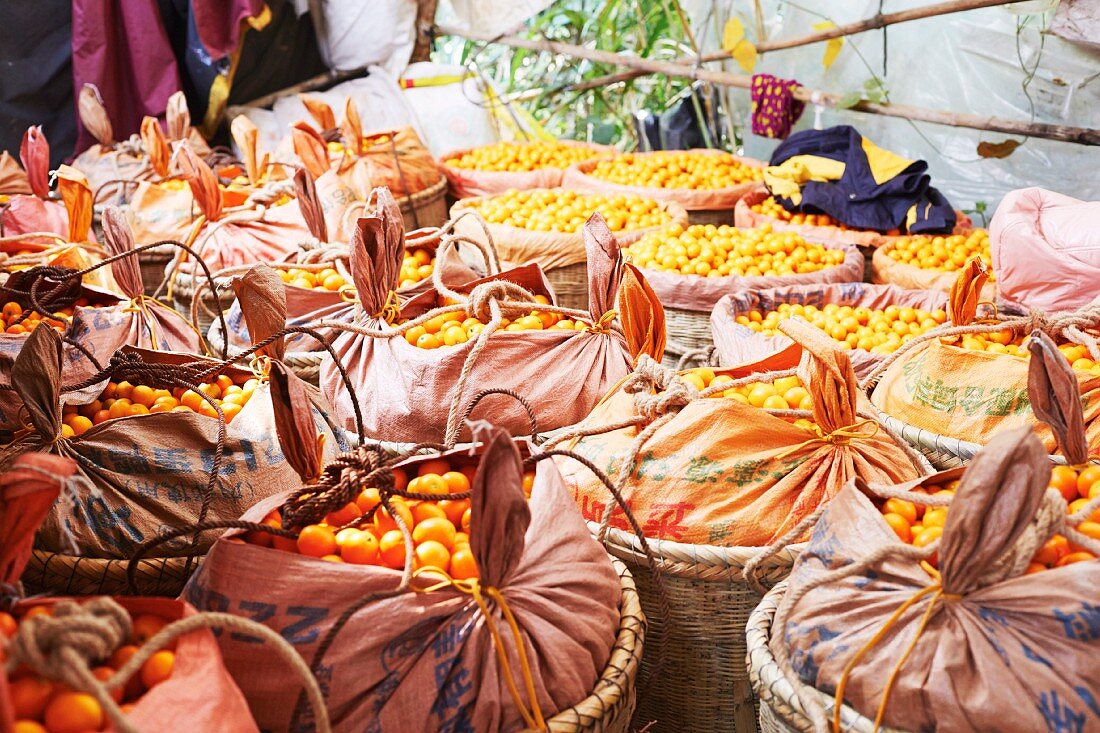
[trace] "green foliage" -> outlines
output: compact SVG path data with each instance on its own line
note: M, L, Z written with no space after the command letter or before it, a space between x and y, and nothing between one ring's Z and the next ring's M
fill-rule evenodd
M522 106L558 138L587 140L630 148L635 142L632 113L644 110L661 111L691 83L688 79L650 75L589 89L574 89L584 82L621 71L619 67L542 52L450 38L438 44L432 60L465 65L493 82L507 100ZM654 59L677 60L693 55L689 33L684 29L674 0L558 0L528 23L524 35Z

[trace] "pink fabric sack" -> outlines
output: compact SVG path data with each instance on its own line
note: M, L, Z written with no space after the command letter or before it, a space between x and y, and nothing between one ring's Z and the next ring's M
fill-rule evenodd
M1051 312L1074 310L1096 301L1100 294L1100 202L1088 202L1039 188L1027 188L1008 193L999 205L990 225L990 241L993 269L997 276L998 296L1005 301L1028 308Z

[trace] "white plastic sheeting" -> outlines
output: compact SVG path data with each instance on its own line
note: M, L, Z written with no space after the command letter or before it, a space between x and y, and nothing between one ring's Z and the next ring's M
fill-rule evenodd
M404 89L404 98L414 111L424 132L423 139L432 153L437 157L447 152L492 143L498 139L497 130L485 98L480 89L480 82L475 78L467 78L459 82ZM422 62L411 64L402 75L403 79L409 80L445 77L463 77L466 70L461 67Z
M886 85L891 102L921 107L1028 121L1032 112L1020 84L1026 76L1017 57L1017 16L1007 6L982 9L895 25L886 29L888 46ZM1100 200L1100 148L1032 138L1005 159L983 159L975 152L979 141L999 142L1011 136L858 113L824 109L818 112L810 105L796 129L843 124L851 124L880 145L911 158L927 159L934 183L959 208L968 209L983 200L990 216L1006 191L1036 185L1087 200ZM1100 52L1090 45L1070 42L1048 34L1029 91L1035 105L1035 121L1100 129ZM847 38L836 62L828 71L822 67L824 43L767 53L759 59L755 71L798 80L807 87L842 94L860 90L873 73L882 76L883 46L881 29ZM880 10L878 0L820 0L798 3L806 10L775 0L761 2L769 40L808 34L826 16L839 25L874 16ZM750 4L725 0L681 0L705 48L717 48L722 25L737 10L752 38L755 26ZM727 97L746 131L745 153L753 157L768 158L778 142L750 135L748 91L733 89ZM1039 16L1033 16L1019 35L1019 53L1030 70L1041 43ZM883 13L927 5L927 0L888 0ZM734 73L743 73L734 61L725 66Z
M416 0L316 0L315 4L307 0L292 0L299 15L309 11L311 3L319 6L321 19L313 24L318 32L318 48L325 63L332 69L351 70L376 65L382 66L394 74L399 74L408 63L415 44L417 8Z
M506 34L517 30L529 18L537 14L551 5L554 0L440 0L437 8L436 21L465 30L496 35Z

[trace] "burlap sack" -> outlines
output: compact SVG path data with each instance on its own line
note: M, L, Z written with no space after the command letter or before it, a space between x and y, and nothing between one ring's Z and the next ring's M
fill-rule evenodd
M276 549L233 542L240 532L232 531L218 540L183 594L196 607L223 610L255 618L283 634L322 675L334 731L518 730L526 727L507 685L515 684L528 705L517 646L499 602L487 605L489 616L483 615L474 599L451 586L441 587L432 575L413 579L410 590L402 585L402 572L381 567L333 563ZM486 595L498 588L518 626L535 696L543 719L589 695L608 658L618 622L619 583L605 552L591 537L552 464L539 462L530 501L523 500L521 451L502 429L478 429L480 464L472 482L471 548L480 570L479 586ZM309 721L292 721L296 698L286 694L288 678L266 664L261 650L246 637L224 634L220 638L225 659L266 731L298 730ZM245 520L258 521L289 498L290 492L261 502L243 515ZM515 683L499 664L496 643L503 645ZM490 623L499 630L498 641L490 637ZM412 468L427 456L400 464ZM334 633L323 655L319 646ZM469 448L446 456L469 455Z
M854 283L862 281L864 270L864 258L857 248L851 245L821 242L827 249L839 249L845 252L845 260L839 265L814 272L783 276L741 276L709 277L646 269L642 270L663 304L667 307L699 312L710 312L723 297L732 294L799 285L825 285L833 283Z
M511 189L524 190L539 188L553 188L561 185L565 172L565 168L547 167L526 171L489 171L457 167L448 165L447 161L460 158L476 148L468 148L451 151L439 157L438 164L448 181L450 195L457 199L501 194ZM561 140L557 144L569 146L590 148L606 154L601 158L618 153L616 148L590 143Z
M412 127L364 133L354 101L350 96L346 99L343 113L338 123L330 106L319 99L300 95L321 131L309 136L310 128L304 125L296 126L299 134L294 136L293 147L297 158L317 177L323 168L335 170L341 179L360 199L367 200L373 188L387 187L399 198L409 197L439 183L443 176L435 161ZM342 143L340 150L317 149L316 142L320 137Z
M829 505L795 565L778 612L770 646L778 659L789 659L796 675L827 694L841 687L844 701L869 718L881 715L885 724L902 730L981 731L1099 730L1100 716L1093 693L1100 688L1100 668L1090 662L1100 648L1100 636L1092 632L1094 610L1100 603L1095 560L1024 575L1029 560L1054 529L1046 519L1064 519L1065 501L1047 489L1051 468L1045 450L1028 428L1000 432L968 465L952 500L941 539L922 556L938 550L938 578L921 567L921 556L902 544L858 482L850 482ZM943 474L897 487L889 495L949 478ZM919 503L922 495L899 494ZM1077 542L1096 542L1080 536Z
M751 207L769 198L772 193L762 184L744 194L738 201L735 208L734 226L745 228L755 228L768 224L776 231L794 231L809 240L824 242L834 242L866 247L880 247L897 240L899 235L890 235L870 230L866 230L804 224L796 224L753 211ZM956 211L956 224L953 234L966 234L973 228L973 221L961 211Z
M918 337L883 361L869 376L872 402L877 408L901 421L937 434L981 444L988 442L996 432L1026 425L1033 427L1048 449L1054 449L1054 439L1047 426L1037 422L1029 402L1027 389L1029 358L964 348L959 341L968 332L1011 330L1014 335L1029 334L1037 327L1062 341L1085 344L1095 337L1100 316L1094 308L1055 316L1011 317L975 320L977 301L985 298L984 268L973 264L960 274L949 307L952 323L961 327ZM1090 446L1100 444L1100 376L1082 370L1076 373L1083 402Z
M143 137L137 134L124 141L116 141L111 123L99 91L94 85L85 83L78 97L78 113L82 124L98 141L73 159L73 167L81 171L88 179L97 201L102 201L113 195L128 192L132 182L151 180L157 176ZM183 92L177 92L170 98L165 114L168 141L176 141L186 139L198 155L205 155L211 152L206 142L194 127L190 126L190 116Z
M59 201L50 199L50 148L40 126L31 126L24 134L20 148L20 155L30 192L11 196L0 213L0 235L6 238L29 233L44 233L56 235L71 243L95 242L94 234L91 230L92 218L92 193L86 178L76 169L63 165L57 169Z
M41 451L76 459L79 473L91 484L89 489L53 507L37 538L37 547L51 551L100 558L128 558L136 546L162 529L194 524L199 516L217 445L219 420L194 413L156 413L118 418L96 425L77 438L64 438L60 433L62 402L82 405L98 397L102 383L79 392L63 392L63 355L60 339L53 329L39 327L29 337L12 370L12 385L24 404L28 429L0 452L0 471L26 452ZM208 519L234 518L251 505L277 491L293 474L276 441L274 411L270 389L262 385L234 420L227 425L222 465L214 492L209 498ZM123 352L145 365L178 365L198 361L199 357L126 348ZM319 430L325 431L330 455L336 445L347 445L342 436L329 431L318 413L315 418ZM188 541L164 549L166 555L188 555ZM244 370L227 366L225 374L247 374ZM114 379L136 375L123 367ZM210 540L200 541L196 551L203 552Z
M603 193L628 193L679 204L687 211L723 210L734 209L738 200L746 193L758 185L758 181L748 181L717 189L672 189L616 184L589 174L599 160L590 160L574 164L566 170L561 185L566 188ZM708 149L693 149L686 151L660 151L649 153L630 153L634 156L659 156L682 152L693 154L724 154L723 151ZM741 156L734 156L740 163L762 170L767 164L763 161Z
M827 304L882 309L890 305L928 310L947 309L947 296L943 292L906 290L892 286L872 285L860 282L796 286L754 291L744 291L722 297L715 306L710 317L712 333L720 365L734 365L759 361L788 347L792 341L784 335L766 336L736 322L736 318L755 310L763 314L775 310L782 304L796 304L811 305L820 308ZM882 360L883 355L856 348L848 352L856 377L862 379Z
M165 730L183 727L249 733L257 729L243 697L225 668L214 636L207 628L180 636L175 644L175 662L170 676L140 698L126 716L140 730ZM0 582L8 588L16 586L31 554L35 531L63 490L69 490L68 480L76 470L76 465L71 459L39 453L20 456L0 477ZM180 601L160 598L118 598L117 602L133 617L143 614L153 614L171 621L192 616L196 613L193 607ZM12 706L8 674L0 676L0 730L12 731L16 716ZM16 604L14 610L17 615L37 606L52 606L63 598L25 600Z
M336 244L327 248L328 254L319 259L310 258L314 251L301 252L282 263L275 263L274 268L305 268L315 270L330 267L347 273L348 291L331 291L321 288L305 289L280 280L272 286L282 289L285 297L285 322L287 327L298 326L309 327L313 324L324 321L353 322L361 309L355 299L348 262L351 248L347 245ZM252 343L239 301L235 300L225 315L231 349L245 349ZM444 284L459 285L479 277L453 250L449 250L441 265ZM421 248L436 252L441 242L444 230L430 227L404 233L405 251ZM315 352L324 349L314 337L307 334L292 334L286 337L287 350L293 352ZM429 277L410 287L395 290L402 303L432 288L432 281ZM211 324L209 336L213 342L220 343L220 323ZM323 328L317 331L326 336L334 332Z
M24 195L33 193L26 174L20 165L7 150L0 152L0 196Z
M602 220L590 220L587 230L590 312L583 315L601 326L589 331L544 330L486 334L458 346L429 350L414 347L401 335L407 327L392 327L384 318L396 281L402 247L401 224L395 201L386 193L379 213L360 220L360 233L353 243L351 270L363 311L356 324L379 335L349 332L337 337L332 345L363 399L361 405L367 436L391 441L440 441L449 431L457 429L459 413L478 390L493 387L515 390L532 405L542 431L578 423L605 392L629 372L636 356L644 351L659 358L664 348L664 317L658 301L639 274L629 266L623 267L618 246ZM538 265L530 265L471 282L450 292L485 323L499 323L500 302L539 294L554 299ZM330 355L324 356L321 367L320 387L333 403L339 423L350 426L353 410ZM496 404L490 414L482 404L473 415L493 414L493 421L518 435L530 433L530 420L518 403ZM399 318L417 318L446 305L443 290L424 293L400 306ZM539 308L532 302L505 311L513 316ZM622 330L605 325L616 306Z
M582 230L573 233L549 231L538 231L494 223L486 223L469 214L475 211L476 200L464 200L456 202L451 208L450 215L456 233L484 244L494 246L506 263L516 266L536 264L545 270L586 262L585 238ZM640 229L615 232L616 241L622 246L626 246L638 240L647 233L675 224L687 227L687 213L678 203L665 201L660 207L670 215L670 221L665 225Z
M280 181L252 194L247 205L224 209L217 178L209 166L195 155L184 141L177 149L178 160L196 203L203 216L192 229L189 236L194 248L209 267L216 270L239 265L279 261L297 250L300 243L310 240L311 236L297 201L293 200L279 205L282 196L294 196L294 184L289 181ZM187 263L186 271L197 272L192 263Z
M812 433L762 409L722 397L698 399L696 390L656 363L642 363L631 380L623 380L577 428L588 432L634 419L636 426L603 431L575 440L572 449L615 478L630 469L622 494L647 538L726 546L763 546L785 535L856 476L872 482L897 482L913 479L922 473L903 448L870 419L846 352L835 349L819 331L802 321L787 320L781 326L797 343L759 362L715 371L738 380L764 371L782 376L796 373L813 398L812 420L821 428L821 434ZM561 461L560 468L587 520L601 521L607 508L606 491L573 461ZM614 508L610 525L632 532L621 508ZM632 445L644 428L649 436L641 446Z

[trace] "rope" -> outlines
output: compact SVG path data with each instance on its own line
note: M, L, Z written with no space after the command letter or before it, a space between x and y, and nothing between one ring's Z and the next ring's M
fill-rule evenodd
M104 683L91 673L92 665L109 656L129 639L132 633L132 624L128 612L111 598L100 596L81 603L62 601L54 605L52 615L39 615L23 619L5 648L5 669L9 674L22 664L41 675L92 695L99 702L115 729L123 733L139 733L137 729L112 697L111 691L120 689L153 655L179 637L206 628L220 628L258 635L270 643L299 679L314 711L318 732L328 733L331 729L322 693L316 679L295 649L281 636L268 627L245 618L226 613L200 613L172 622L153 636L118 670Z

